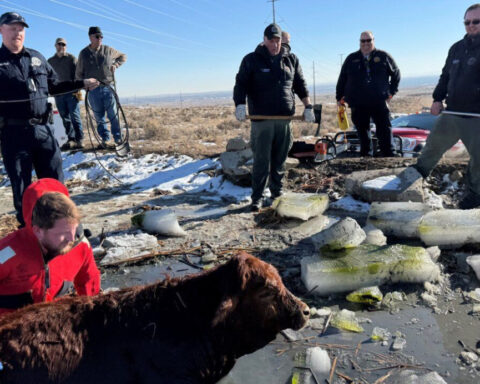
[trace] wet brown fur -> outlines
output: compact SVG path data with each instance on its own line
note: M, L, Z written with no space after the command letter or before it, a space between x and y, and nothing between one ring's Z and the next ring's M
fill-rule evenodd
M107 383L215 383L233 367L236 358L259 349L271 341L280 330L287 328L299 329L304 325L308 316L308 308L285 288L275 268L243 252L225 264L210 271L183 278L169 279L155 284L130 288L93 297L69 297L56 302L30 306L0 318L0 360L5 368L0 373L0 383Z

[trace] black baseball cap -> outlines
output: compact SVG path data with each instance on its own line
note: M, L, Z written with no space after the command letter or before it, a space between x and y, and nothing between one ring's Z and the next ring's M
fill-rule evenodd
M282 31L279 25L273 23L269 25L265 28L264 35L265 36L270 40L274 37L276 37L281 38L282 36L281 35Z
M101 27L95 26L91 26L89 29L88 33L89 35L98 34L102 34L102 32L100 28Z
M4 25L4 24L8 25L18 23L22 24L26 27L28 28L29 27L24 18L19 14L15 12L6 12L0 16L0 25Z

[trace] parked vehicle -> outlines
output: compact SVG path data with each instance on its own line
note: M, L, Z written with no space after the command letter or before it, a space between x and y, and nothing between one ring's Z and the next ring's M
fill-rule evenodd
M423 112L424 113L410 114L396 118L391 121L392 127L393 135L401 137L403 156L408 157L417 157L425 145L427 138L435 123L438 117L431 114ZM466 149L463 143L459 140L446 154L447 157L455 157L463 155L466 153Z
M49 97L48 102L52 104L53 110L53 119L54 121L52 127L54 131L54 134L60 146L67 142L68 139L65 130L62 119L59 113L55 103L55 99L53 97Z

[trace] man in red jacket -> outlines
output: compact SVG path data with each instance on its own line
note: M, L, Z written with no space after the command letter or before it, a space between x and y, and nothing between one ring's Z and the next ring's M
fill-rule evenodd
M29 304L53 300L63 295L74 292L80 295L96 295L100 289L100 274L94 260L91 246L85 238L76 235L80 217L77 207L69 197L67 188L55 179L44 178L30 185L25 191L23 197L23 216L27 226L12 233L0 240L0 315L17 309Z

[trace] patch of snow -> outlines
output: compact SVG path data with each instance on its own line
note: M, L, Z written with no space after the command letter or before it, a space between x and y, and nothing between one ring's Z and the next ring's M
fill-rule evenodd
M360 201L355 199L352 196L348 195L339 200L330 204L330 208L343 210L348 211L352 211L362 213L368 213L370 209L370 204L365 202Z
M362 187L367 189L386 190L398 190L401 185L401 179L394 175L385 176L379 177L375 179L369 180L363 183L362 182Z

